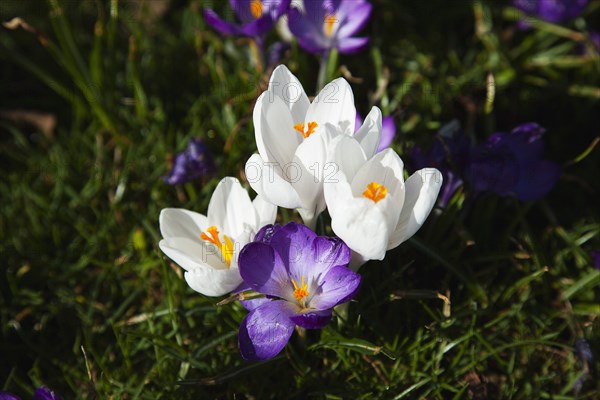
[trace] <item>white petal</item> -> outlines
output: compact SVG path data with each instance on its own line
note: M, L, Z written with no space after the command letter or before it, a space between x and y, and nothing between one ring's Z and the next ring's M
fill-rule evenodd
M352 90L346 79L338 78L325 86L309 107L305 121L308 122L316 121L318 126L314 134L319 134L327 123L331 124L342 133L352 135L355 131L355 122L356 112Z
M209 227L207 219L204 215L188 210L176 208L162 209L159 218L159 225L162 236L166 239L174 237L187 237L200 242L200 234Z
M278 206L286 208L298 208L302 206L300 198L298 194L290 182L283 178L284 171L278 163L267 163L259 154L253 154L247 162L245 168L246 177L252 188L267 201ZM291 166L289 168L288 167L291 175Z
M385 255L389 232L386 222L386 218L379 208L374 206L374 204L371 200L354 198L346 202L337 204L336 217L332 219L332 229L351 249L360 254L366 259L383 259Z
M293 164L289 165L286 171L287 176L291 182L299 196L302 203L302 207L315 216L325 209L325 203L322 190L323 186L323 174L326 158L326 151L323 139L317 135L312 135L306 138L298 148L294 157Z
M188 271L198 268L223 269L229 269L222 258L220 251L216 246L202 242L197 242L189 238L178 237L180 238L174 238L164 239L159 242L160 249L172 260L181 267Z
M278 207L265 200L264 196L258 195L257 196L252 203L257 216L257 224L256 228L255 233L259 230L264 226L275 222Z
M199 268L193 270L187 271L184 276L186 281L191 288L196 291L207 296L221 296L231 292L237 288L243 281L237 268L225 269L226 270L204 269Z
M247 192L236 178L230 177L225 177L219 183L213 194L209 203L207 216L210 224L218 227L223 233L233 239L241 235L243 232L252 230L257 224L255 213L248 211L252 209L252 203Z
M371 158L377 151L380 142L382 131L382 114L380 109L376 107L373 107L365 119L362 125L355 134L354 137L357 139L364 150L367 158Z
M391 149L387 149L370 158L359 170L352 181L352 191L355 197L361 197L363 193L371 182L376 182L386 187L388 192L385 198L376 203L377 205L386 216L386 221L389 231L393 232L398 222L404 201L403 163L399 156Z
M269 88L270 98L277 96L281 98L289 109L293 118L294 124L303 122L310 104L309 100L299 80L289 70L285 65L279 65L272 73L269 84Z
M389 232L384 213L369 199L354 197L351 187L342 171L337 174L338 182L325 185L324 192L327 205L332 221L332 229L352 250L359 254L365 259L384 259Z
M266 161L279 162L282 166L291 161L297 146L301 143L302 135L298 132L294 130L294 121L288 107L281 98L277 96L273 96L268 92L264 92L257 100L253 114L253 119L255 131L255 137L259 153Z
M416 172L408 178L405 184L405 191L406 195L399 221L395 230L389 239L388 249L394 248L414 235L423 224L435 204L443 179L441 174L437 169L431 168L426 168Z
M354 198L350 184L343 170L344 169L338 169L335 173L332 182L328 182L328 184L324 185L324 196L330 217L334 220L340 211L347 202Z
M346 135L340 135L331 142L328 151L327 164L324 179L324 185L331 183L335 183L338 179L335 174L339 169L344 173L346 178L351 182L362 165L367 161L367 157L363 149L359 143L354 137Z

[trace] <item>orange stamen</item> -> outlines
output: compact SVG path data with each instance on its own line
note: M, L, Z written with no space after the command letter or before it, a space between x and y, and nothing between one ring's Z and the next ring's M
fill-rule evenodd
M376 182L372 182L367 185L367 189L363 193L363 197L367 198L371 200L376 203L384 198L387 194L387 188L384 186Z
M259 0L253 0L250 5L250 9L253 16L258 19L262 16L263 12L263 6L261 1Z
M231 239L227 235L223 235L225 243L222 243L218 236L219 232L216 226L210 226L207 230L210 236L203 232L200 234L201 239L209 242L217 246L221 252L222 256L228 267L230 267L231 261L233 257L234 249L234 245Z
M325 25L324 30L325 28L325 33L328 37L332 36L334 24L338 21L335 14L331 14L326 16L325 21Z
M305 282L305 280L304 276L302 276L301 281L301 286L298 285L296 281L292 278L292 283L295 289L293 293L294 296L301 305L304 306L303 301L309 294L308 290L308 286Z
M308 130L305 131L305 124L303 123L299 123L294 125L294 129L300 133L301 133L304 138L307 138L314 133L318 125L315 121L313 121L308 123Z

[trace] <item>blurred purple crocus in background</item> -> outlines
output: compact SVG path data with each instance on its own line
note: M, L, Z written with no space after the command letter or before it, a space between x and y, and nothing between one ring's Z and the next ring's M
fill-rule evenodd
M495 133L484 143L474 147L470 139L461 132L458 122L454 121L442 127L438 133L436 140L430 149L426 150L415 146L410 154L414 170L428 166L437 168L442 173L444 181L439 199L439 206L445 207L456 191L467 182L473 195L485 192L493 192L502 196L513 196L522 201L538 200L547 194L555 185L560 175L560 168L556 163L542 159L544 128L535 123L528 123L518 126L510 133Z
M587 5L589 0L513 0L513 5L518 9L531 16L534 16L551 23L559 23L569 19L575 18L581 14ZM528 24L525 22L520 25L524 27Z
M42 386L36 390L33 395L32 400L61 400L63 399L59 396L52 390L45 386ZM21 399L17 396L8 392L0 391L0 400L19 400Z
M539 199L546 195L555 185L560 175L560 168L556 163L541 159L543 151L543 135L546 130L536 123L527 123L517 127L510 133L496 133L489 137L487 142L475 148L472 152L467 176L471 183L472 192L477 193L491 191L503 196L513 196L523 201L530 201Z
M368 37L354 37L368 22L373 6L366 0L303 0L303 10L292 6L288 13L288 25L290 30L296 37L300 46L307 52L324 55L335 49L344 54L350 54L358 52L365 48L368 43Z
M241 323L238 340L242 357L248 360L263 360L273 358L285 347L297 325L307 329L320 329L332 319L332 308L351 299L357 293L360 283L360 275L347 268L351 258L351 251L341 239L319 236L304 225L291 222L281 227L270 225L265 226L256 236L255 241L246 245L239 256L239 268L246 287L267 296L241 303L250 311Z
M380 152L386 148L390 147L396 134L396 127L393 116L387 116L382 118L382 132L379 145L377 152ZM363 123L363 119L357 110L356 114L355 125L355 132L359 130Z
M464 183L462 177L468 165L470 156L471 142L469 138L462 133L459 122L455 120L447 124L441 128L437 135L434 143L430 149L424 150L419 147L414 147L410 155L413 163L413 170L418 170L427 167L433 167L438 169L442 173L443 179L443 184L440 191L439 202L440 207L445 207L448 203L454 194Z
M216 169L213 158L206 146L202 143L200 139L192 138L189 142L186 149L182 152L176 155L172 168L168 175L162 178L165 182L171 185L186 183L197 179L205 175L211 175Z
M600 270L600 250L598 250L592 252L592 257L593 263L595 267L596 268Z
M240 24L225 21L221 18L211 9L205 9L204 16L206 22L219 32L226 36L237 35L252 37L262 42L263 36L270 30L271 30L279 18L286 13L292 0L230 0L230 4L240 22Z
M269 66L275 66L281 64L283 59L285 58L285 53L291 49L291 47L287 42L278 41L273 44L269 47L267 61Z

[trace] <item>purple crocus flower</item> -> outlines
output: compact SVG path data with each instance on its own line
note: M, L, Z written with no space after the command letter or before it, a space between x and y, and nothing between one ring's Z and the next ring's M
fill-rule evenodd
M491 191L503 196L513 196L523 201L537 200L546 195L554 186L560 176L560 167L553 162L541 159L543 151L543 136L545 129L535 123L529 123L518 126L510 133L497 133L489 137L487 142L475 148L471 156L470 168L468 173L474 193Z
M593 56L600 52L600 33L596 31L588 31L589 38L589 42L590 41L592 45L591 49L589 48L583 43L579 45L578 52L583 55L588 55Z
M368 37L353 37L366 25L372 10L372 6L367 0L303 0L303 11L292 6L288 13L288 25L290 30L298 40L300 47L309 52L316 54L325 54L335 48L341 53L350 54L358 52L366 47L368 41Z
M32 400L61 400L61 397L57 395L54 391L45 386L42 386L36 390L32 398Z
M268 297L244 302L244 306L250 311L241 324L239 334L239 346L243 358L249 360L263 360L272 358L284 348L292 334L296 325L308 329L318 329L326 325L332 317L331 309L337 305L348 301L357 293L360 282L360 275L350 270L347 266L351 258L351 252L341 239L318 236L306 226L292 222L280 227L269 225L263 228L256 236L257 240L245 246L239 256L239 265L240 273L247 287Z
M45 386L42 386L36 390L33 395L32 400L61 400L63 399L59 396L52 390ZM8 392L0 391L0 400L21 400L18 396Z
M595 267L596 268L600 270L600 250L596 250L598 251L593 251L592 254L593 263Z
M192 138L189 142L186 150L176 155L172 168L169 174L162 179L166 182L171 185L186 183L197 179L203 176L212 174L215 170L215 165L212 156L205 145L201 141L200 139Z
M580 15L588 3L588 0L513 0L513 5L520 10L529 15L534 16L546 21L553 23L557 23L574 18Z
M239 35L258 38L264 36L274 25L281 16L286 13L292 0L230 0L230 4L241 23L239 24L228 22L222 19L211 9L205 9L204 14L205 21L216 30L224 35Z
M285 56L285 53L291 49L291 45L285 42L278 41L271 45L268 52L268 58L267 58L269 66L275 66L281 64Z
M380 152L387 148L391 145L396 134L396 127L393 116L387 116L382 118L382 132L379 145L377 151ZM357 110L356 114L355 125L355 132L359 130L363 123L363 119Z
M439 202L440 207L444 207L447 205L454 194L464 183L462 177L464 172L468 165L470 157L471 140L461 132L459 122L453 121L442 127L436 136L436 140L428 150L424 150L419 147L414 147L410 154L414 170L417 170L428 167L433 167L437 169L442 173L443 179L443 184L440 191Z

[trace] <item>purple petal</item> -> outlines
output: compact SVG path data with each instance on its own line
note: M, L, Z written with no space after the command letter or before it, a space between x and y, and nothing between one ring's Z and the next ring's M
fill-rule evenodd
M313 241L318 237L314 232L304 225L290 222L273 234L270 243L276 253L280 256L283 263L286 267L290 276L295 279L297 274L306 277L307 273L306 269L312 266L317 258L313 248Z
M176 155L172 168L168 175L162 178L165 182L172 185L190 182L200 178L205 175L210 175L214 173L216 169L213 158L207 147L198 139L194 138L189 141L186 149L182 152Z
M443 175L443 184L442 189L440 195L439 204L442 208L446 207L452 197L457 190L463 185L463 181L457 174L450 170L447 170Z
M379 146L377 151L379 152L389 147L393 141L396 134L396 127L393 116L385 116L382 121L382 133Z
M588 0L539 0L538 5L537 16L549 22L561 22L565 20L577 17L584 9L587 4Z
M256 19L253 14L251 8L252 0L230 0L230 5L241 22L244 24L250 23Z
M276 233L271 240L271 246L278 252L287 268L290 279L300 282L303 277L309 282L319 281L332 268L339 266L345 266L350 262L351 252L347 245L339 238L320 237L304 225L291 222L287 224Z
M530 15L535 16L546 21L554 23L561 22L568 19L574 18L580 15L588 4L588 0L513 0L513 6Z
M284 59L285 55L291 48L289 44L281 41L277 41L271 46L268 51L268 64L271 66L275 66L281 64L283 59Z
M592 257L595 268L600 269L600 251L593 251L592 253Z
M345 54L353 54L361 51L368 45L369 39L368 37L358 37L356 38L340 38L336 43L336 47L340 53Z
M206 22L216 30L224 35L230 36L231 35L238 35L242 33L242 29L238 26L223 20L211 9L205 9L204 12L204 18Z
M277 355L286 345L294 330L296 324L289 318L295 314L295 309L292 304L282 300L276 300L262 305L249 313L244 319L241 324L238 338L240 350L242 357L247 360L264 360L269 359Z
M273 28L276 21L269 15L265 15L243 26L242 33L247 36L254 37L258 37L263 35Z
M314 239L312 244L315 264L312 268L312 273L315 274L314 270L318 268L321 272L325 273L330 269L339 266L346 266L349 264L351 257L351 252L349 248L340 238L334 237L333 238L320 236Z
M191 181L188 171L187 165L189 164L189 156L185 153L181 153L176 155L172 168L168 175L163 177L163 180L168 184L173 185L185 183Z
M318 329L322 328L329 323L332 317L332 313L330 309L325 311L313 312L310 313L294 315L290 317L293 322L297 325L303 328L308 329Z
M269 302L274 301L273 298L265 297L259 297L254 299L248 300L240 300L240 304L248 311L252 311L265 304Z
M321 20L319 26L316 25L310 16L304 14L299 10L292 7L288 13L288 27L297 39L299 44L304 50L314 54L319 54L326 50L330 47L322 29L323 20ZM307 12L313 8L309 5L307 8Z
M508 195L514 187L518 181L519 175L519 166L514 154L506 144L496 145L485 144L474 149L469 173L473 191L476 193L488 191L492 191L502 195Z
M558 165L550 161L543 160L533 165L528 165L526 169L521 171L520 178L513 190L515 196L522 201L532 201L537 200L543 197L554 187L560 176L561 170Z
M19 400L21 399L17 396L13 394L8 392L0 391L0 400Z
M356 112L355 123L355 132L359 130L363 123L363 119L361 115L360 115L358 111Z
M339 266L331 269L322 279L319 283L319 290L310 301L310 306L318 310L327 310L337 305L348 301L357 293L361 279L360 275L352 271L346 267Z
M517 159L524 161L540 158L542 157L544 144L543 141L543 136L545 133L545 129L536 123L527 123L516 127L509 135L503 134L506 142L515 154Z
M272 225L274 224L265 225L265 226L259 230L254 239L255 242L259 242L267 244L269 244L274 233L281 229L282 225L278 224Z
M346 0L342 2L337 14L340 20L340 26L337 32L337 38L347 38L359 32L367 23L371 14L372 6L369 2L363 2L355 0Z
M279 254L269 245L257 242L253 242L246 245L241 251L238 259L238 263L241 276L249 287L258 292L268 295L278 297L285 297L284 293L284 289L289 289L291 284L287 269Z
M61 400L61 397L59 396L53 391L47 387L46 386L42 386L36 390L32 398L32 400Z

